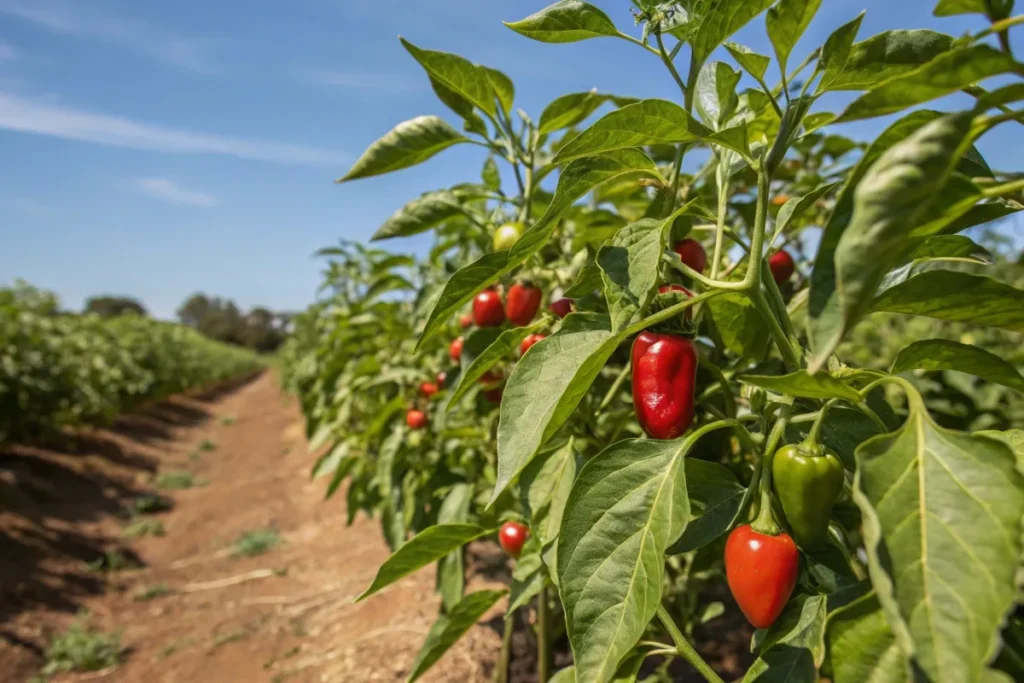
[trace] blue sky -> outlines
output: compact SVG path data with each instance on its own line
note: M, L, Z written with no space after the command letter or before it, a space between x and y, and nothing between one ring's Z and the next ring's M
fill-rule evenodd
M157 316L169 317L190 292L201 291L233 298L241 305L296 310L309 303L319 282L319 267L311 252L340 238L366 240L394 209L422 192L475 178L484 159L480 147L458 146L421 166L394 174L338 186L333 183L371 142L399 122L427 112L452 117L432 93L422 70L397 42L400 34L421 47L451 51L509 74L517 85L517 104L536 118L546 103L560 94L595 88L621 95L678 99L676 87L655 57L624 41L602 39L567 45L537 44L506 29L500 21L519 19L547 5L543 0L373 0L250 0L246 3L185 0L169 3L116 0L0 0L0 284L19 277L58 293L66 306L76 309L89 294L116 293L135 295ZM933 0L827 0L794 54L793 64L863 8L868 11L859 38L893 28L933 28L957 35L983 26L978 18L933 19ZM981 149L995 167L1018 168L1020 134L1006 126L982 141ZM628 0L595 0L623 30L636 34ZM734 38L762 53L771 54L761 16ZM424 253L431 241L426 235L392 243L394 249ZM836 131L865 138L883 124L869 121ZM825 100L817 107L835 110L838 102Z

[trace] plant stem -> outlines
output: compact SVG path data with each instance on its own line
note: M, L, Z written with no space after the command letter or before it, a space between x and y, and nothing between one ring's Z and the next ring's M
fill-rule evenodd
M538 595L538 618L537 627L538 649L538 677L539 683L546 683L550 677L551 654L550 649L550 616L548 602L548 588L546 582Z
M648 45L637 39L625 33L619 32L618 37L640 46L641 47L655 54L658 54L658 51Z
M728 200L729 182L726 173L719 173L719 177L720 181L718 195L718 205L716 229L715 242L710 277L717 280L720 264L721 254L723 243L723 238L728 208Z
M689 101L688 88L680 76L676 68L672 59L667 52L664 45L660 31L656 31L655 35L659 50L658 50L663 62L670 72L677 84L685 101Z
M627 362L618 375L599 405L598 412L601 412L608 406L620 389L625 380L629 375L631 367L631 362Z
M770 535L777 535L780 530L772 512L771 503L772 473L772 464L775 453L789 423L791 407L785 405L770 434L761 459L761 476L758 483L760 496L760 507L758 516L752 524L755 531Z
M670 635L676 647L676 652L685 659L710 683L725 683L696 651L679 629L663 605L659 605L657 616Z
M819 412L805 440L812 444L820 443L820 439L821 429L825 418L829 410L836 404L838 399L831 399L825 403Z
M504 620L504 627L501 651L495 667L494 675L492 679L492 683L507 683L509 662L511 647L511 641L514 629L514 614L508 614Z

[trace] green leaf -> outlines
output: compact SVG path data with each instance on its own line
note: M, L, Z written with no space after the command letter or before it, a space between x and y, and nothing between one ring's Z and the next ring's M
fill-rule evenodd
M797 597L793 600L779 619L764 636L759 647L761 653L744 676L743 683L796 683L800 682L815 683L819 680L818 669L825 657L825 639L826 597L819 595Z
M682 536L666 552L672 555L695 550L715 541L729 530L742 504L746 490L727 467L719 463L691 458L685 458L684 463L691 513L691 518Z
M570 416L611 355L622 341L622 336L611 333L609 318L591 314L575 313L567 317L557 333L537 343L516 365L504 391L497 434L498 450L497 479L491 499L492 504L496 499Z
M788 58L792 50L819 9L822 0L780 0L777 4L768 9L766 16L766 24L768 35L774 48L782 73L786 73Z
M562 0L516 22L504 22L507 27L531 39L549 43L564 43L575 42L597 37L618 36L618 31L609 17L598 8L588 3L575 0Z
M817 87L819 93L827 91L831 86L841 75L845 67L864 16L863 10L855 19L841 26L831 34L822 48L819 67L823 75Z
M831 662L833 683L909 683L909 661L897 645L895 638L889 628L874 592L869 592L860 598L829 613L827 623L827 639Z
M564 509L576 475L578 464L574 443L571 438L566 443L536 457L524 468L520 476L520 496L523 507L530 521L531 532L541 545L546 546L557 538L563 517Z
M989 13L989 9L991 0L939 0L933 12L934 16L941 17L975 13L987 16ZM1012 1L1008 3L1012 8Z
M778 237L783 234L791 221L813 206L822 197L838 187L839 183L827 183L819 186L802 196L790 198L779 211L775 220L774 233L771 243Z
M504 331L478 354L474 356L465 369L460 375L459 380L448 403L449 410L458 403L465 394L497 363L515 353L520 343L528 336L544 326L546 322L541 319L526 327L515 327Z
M474 592L464 597L452 610L448 615L441 615L431 628L424 643L413 664L407 683L411 683L419 678L432 667L451 646L460 638L490 609L507 593L503 590Z
M931 260L965 260L987 264L992 263L993 258L990 252L976 243L968 237L960 235L938 235L915 240L913 248L906 258L908 262L913 262Z
M692 62L701 66L716 48L772 4L774 0L721 0L711 4L702 18L692 42Z
M610 682L621 660L631 651L660 606L666 549L683 533L690 515L683 459L693 443L693 437L672 441L630 439L613 444L591 459L580 472L567 503L559 539L558 561L561 593L578 679L595 683Z
M378 229L370 239L374 241L409 236L423 232L454 216L461 214L463 210L458 198L447 190L428 193L408 203L391 215Z
M708 308L719 334L727 348L741 357L756 359L762 358L766 352L769 339L769 333L765 322L755 307L745 295L738 293L731 293L714 298L708 302Z
M580 298L603 288L602 272L600 267L595 261L588 261L579 274L576 280L565 292L565 296L569 298ZM619 226L620 229L625 226Z
M485 186L492 191L500 191L501 187L501 179L498 167L493 157L488 157L481 172L481 178Z
M975 346L939 339L917 341L900 351L890 370L893 375L915 369L921 369L930 371L951 370L968 373L989 381L1024 392L1024 379L1012 364L994 354Z
M840 115L837 121L849 121L875 117L899 111L955 92L989 77L1010 72L1014 69L1013 58L985 44L977 44L972 46L945 52L914 70L886 81L874 89L869 91L850 104Z
M319 458L312 469L310 479L316 479L335 471L344 459L348 457L350 445L343 441L338 443L329 451Z
M438 560L435 583L437 592L441 595L443 608L449 612L462 600L464 589L464 565L462 548L460 547ZM437 525L466 523L469 518L470 506L472 502L473 488L470 484L461 482L454 485L442 503L438 512Z
M763 388L771 392L804 398L823 399L839 398L856 403L860 403L860 397L857 391L840 380L822 372L812 376L806 371L800 370L789 374L778 376L752 375L743 375L739 377L740 381Z
M497 114L496 99L501 98L504 106L504 98L511 95L506 91L500 93L495 88L495 81L503 88L511 88L511 82L499 72L477 65L460 56L445 52L421 49L403 38L399 39L406 49L423 67L431 78L449 91L492 116Z
M746 71L758 80L762 80L770 63L770 58L766 56L753 52L750 48L740 44L732 42L726 42L724 45L732 57L736 60L740 67Z
M927 414L919 396L911 395L909 419L896 433L871 438L857 449L858 468L853 497L862 513L869 572L885 616L903 653L912 654L921 670L933 681L980 681L986 664L996 650L1001 623L1016 601L1016 575L1021 553L1020 521L1024 510L1024 478L1016 468L1016 457L1009 447L995 440L940 428Z
M830 83L829 90L868 90L886 80L903 75L930 61L952 47L953 40L952 36L929 30L894 30L883 32L852 45L847 58L845 68Z
M373 143L363 154L346 174L336 182L342 182L379 175L406 168L422 163L452 145L467 142L468 138L462 135L437 116L430 115L417 117L399 124L387 134Z
M550 133L565 128L569 128L581 123L609 99L608 95L601 94L595 91L590 91L564 95L552 101L543 111L539 120L538 129L540 133Z
M700 71L697 79L695 103L699 113L711 128L717 130L732 116L738 105L736 87L741 77L741 73L732 69L727 63L715 61L707 63Z
M538 252L551 239L557 218L577 200L598 185L624 175L641 173L660 178L654 162L645 154L636 149L617 151L577 160L567 165L561 172L554 197L545 214L525 232L512 249L489 253L458 271L448 280L430 312L417 346L418 349L425 340L445 327L453 314L480 292Z
M486 67L478 67L483 70L491 84L493 90L506 115L510 114L514 101L514 96L515 92L514 85L510 78L499 70Z
M953 271L934 270L917 275L885 291L873 302L871 310L917 315L951 321L965 322L1015 331L1024 331L1024 292L992 278Z
M647 307L653 299L659 279L659 268L670 221L645 218L624 227L598 251L597 262L601 269L605 295L608 305L613 332L619 332L633 321L635 317Z
M539 594L543 587L546 579L546 573L541 557L541 545L535 537L531 536L525 543L520 556L516 561L512 576L512 582L510 586L509 604L505 612L510 615L517 609L527 606L531 600Z
M428 527L408 541L383 563L369 588L356 598L356 603L372 595L388 585L445 556L467 543L488 533L488 531L478 526L466 524L445 524Z

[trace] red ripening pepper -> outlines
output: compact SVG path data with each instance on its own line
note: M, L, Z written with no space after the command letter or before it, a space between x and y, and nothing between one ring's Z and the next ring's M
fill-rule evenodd
M551 303L549 309L560 318L565 318L572 310L573 299L561 298Z
M409 410L406 416L406 420L408 427L414 430L420 429L426 426L427 422L427 417L422 411L416 410Z
M527 336L519 345L519 355L521 357L535 344L546 337L542 334L536 333Z
M471 326L472 322L472 316L468 314L463 314L460 318L460 325L462 329L466 329Z
M791 255L786 250L779 250L769 257L768 264L773 278L778 285L789 280L795 272L795 263Z
M684 294L691 299L694 295L694 293L682 285L674 284L667 284L659 287L659 294L665 294L669 292L679 292ZM685 315L688 320L692 319L692 307L685 310Z
M734 528L728 537L725 550L725 565L728 585L733 596L749 622L756 628L767 628L773 624L781 613L796 584L799 570L799 556L796 544L788 534L768 535L757 532L749 524Z
M703 273L707 259L706 252L701 243L692 239L688 238L676 243L673 247L673 251L678 254L683 264L698 272Z
M487 289L478 294L473 302L473 321L479 327L493 327L500 326L505 320L505 314L500 295L494 289Z
M520 523L512 521L508 521L501 526L499 532L499 542L502 548L510 555L515 558L519 557L523 546L529 536L529 531L527 527Z
M428 398L438 393L439 389L437 384L430 382L423 382L420 386L420 393L424 396Z
M464 341L463 337L458 337L452 341L449 347L449 355L452 361L457 363L460 362L462 350L463 350Z
M445 385L447 378L447 373L443 371L438 373L436 380L437 387L442 387Z
M515 283L509 289L506 297L505 312L508 319L514 326L520 327L528 325L534 318L540 306L542 295L541 289L528 283Z
M698 353L692 341L684 336L643 332L637 338L632 347L632 390L634 406L639 424L650 437L657 439L673 439L684 433L691 423L694 410L695 381L698 362Z

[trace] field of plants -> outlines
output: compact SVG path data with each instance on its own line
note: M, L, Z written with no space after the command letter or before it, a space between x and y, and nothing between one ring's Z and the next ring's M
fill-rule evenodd
M1023 270L1012 229L1024 186L1019 170L992 168L974 145L992 129L1024 123L1022 75L1007 36L1023 19L1008 0L940 0L934 10L956 34L959 15L983 14L992 26L969 36L908 29L861 37L858 16L808 55L792 54L821 0L632 1L637 28L619 26L588 2L563 0L506 26L535 41L628 40L679 89L677 100L639 100L599 91L570 93L529 114L515 107L515 86L505 74L460 56L401 41L463 130L432 114L400 123L371 145L339 182L350 183L422 163L456 144L481 147L480 168L467 170L466 182L410 198L375 232L375 242L433 231L434 247L424 260L350 242L326 248L325 296L295 320L295 333L283 350L286 383L299 397L328 497L343 494L350 524L361 511L376 518L393 553L357 600L376 601L416 570L434 564L441 607L406 680L417 680L497 604L505 607L504 644L492 680L509 681L513 636L522 631L533 650L529 680L592 683L686 680L990 683L1024 680L1024 610L1020 607L1024 502ZM509 590L468 590L466 548L479 539L497 540L515 565ZM708 656L734 604L751 626L750 667L737 673ZM762 21L775 54L764 56L728 39L753 21ZM832 125L889 116L880 136L864 142L833 132ZM828 112L820 100L835 91L850 94L844 109ZM954 112L938 99L968 93Z

